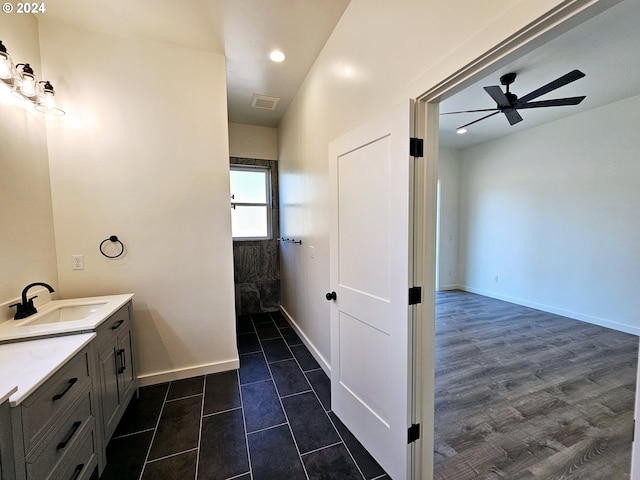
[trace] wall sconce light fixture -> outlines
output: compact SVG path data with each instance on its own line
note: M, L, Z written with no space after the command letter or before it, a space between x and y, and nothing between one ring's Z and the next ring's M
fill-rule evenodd
M48 81L37 81L33 70L28 63L20 63L14 66L13 62L5 47L0 40L0 84L4 84L10 88L16 97L26 100L34 106L36 110L40 112L58 116L65 115L64 110L57 106L54 98L55 92L52 84Z

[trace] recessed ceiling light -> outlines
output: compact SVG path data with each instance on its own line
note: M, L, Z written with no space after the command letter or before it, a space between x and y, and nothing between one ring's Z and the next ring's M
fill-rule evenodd
M278 50L274 50L269 53L269 57L272 61L277 62L279 63L284 61L286 57L284 53L282 51Z
M461 135L467 133L468 130L465 128L458 128L456 131L456 133Z

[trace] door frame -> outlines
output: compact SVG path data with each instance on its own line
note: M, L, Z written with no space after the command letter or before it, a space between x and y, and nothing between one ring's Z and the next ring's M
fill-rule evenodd
M540 17L416 98L414 123L417 137L424 139L424 163L415 173L415 218L414 277L417 285L423 285L423 300L416 313L418 320L415 324L414 339L414 371L416 388L413 396L418 409L416 414L421 425L421 437L415 445L415 453L411 479L433 480L434 448L434 353L435 343L436 240L439 120L439 104L442 99L452 96L475 82L608 9L624 0L566 0ZM631 480L640 480L640 473L632 473ZM632 458L640 465L640 459ZM640 381L640 369L637 375Z

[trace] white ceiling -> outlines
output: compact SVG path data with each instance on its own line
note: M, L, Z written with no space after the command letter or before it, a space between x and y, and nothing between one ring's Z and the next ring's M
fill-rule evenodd
M146 39L226 55L229 121L233 122L273 127L277 126L304 78L348 5L349 0L110 0L56 0L47 4L47 13L38 17L39 22L61 21L80 28L140 39ZM521 110L523 121L513 126L500 114L473 125L465 135L454 134L457 127L478 118L483 114L461 114L440 117L440 145L456 148L464 148L631 96L640 94L640 11L640 0L625 0L619 4L449 98L441 101L441 112L495 107L494 103L482 87L488 85L499 85L499 77L506 72L516 72L518 76L510 91L522 96L574 69L582 70L587 76L538 99L584 95L588 97L578 106ZM253 108L250 104L253 93L281 98L276 111ZM266 56L274 47L283 50L288 58L281 65L269 61Z
M348 0L99 0L55 0L46 4L46 13L37 17L40 22L61 21L79 28L122 36L156 41L226 55L229 121L239 123L276 127L323 46L348 5ZM281 98L275 111L251 107L252 94ZM278 64L268 60L268 53L275 48L283 50L287 57L283 63Z
M452 148L465 148L524 130L548 122L640 94L640 6L640 0L625 0L619 4L475 83L440 103L440 113L472 109L495 108L495 103L482 87L492 85L500 85L499 76L509 72L517 72L517 78L509 90L521 97L574 69L583 71L587 76L535 100L539 100L586 95L586 99L578 106L570 106L528 109L519 112L524 120L511 127L504 115L499 114L468 127L468 132L463 135L455 134L456 128L490 113L470 113L440 116L440 145Z

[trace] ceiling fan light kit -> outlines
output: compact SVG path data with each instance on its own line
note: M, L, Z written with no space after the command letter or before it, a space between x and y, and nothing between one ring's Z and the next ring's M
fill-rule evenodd
M522 109L538 108L560 106L571 106L580 104L586 97L584 96L536 101L532 100L584 77L584 73L578 70L574 70L568 73L520 98L510 91L510 87L515 81L517 75L514 71L500 76L500 83L507 88L504 92L499 85L483 87L496 103L496 108L479 109L464 111L442 113L442 115L464 113L493 112L457 128L456 132L466 131L466 127L503 112L510 125L515 125L523 120L517 110Z

